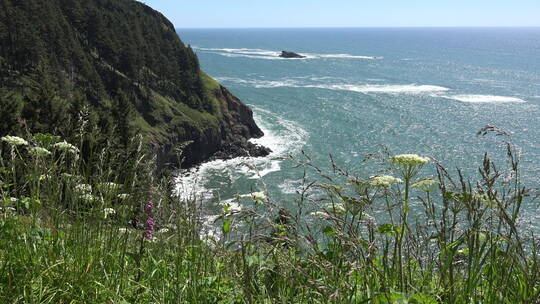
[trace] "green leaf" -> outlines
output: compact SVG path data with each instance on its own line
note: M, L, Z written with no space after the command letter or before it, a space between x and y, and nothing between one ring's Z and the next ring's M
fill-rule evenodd
M333 227L329 226L325 226L322 230L323 233L328 236L332 236L336 234L335 229Z
M377 229L377 232L383 234L392 235L392 234L401 232L401 227L392 225L388 223L380 225Z
M430 295L422 293L416 293L409 298L409 303L420 304L437 304L438 302Z
M230 232L231 230L231 220L232 219L228 218L223 222L222 229L223 233L226 234Z

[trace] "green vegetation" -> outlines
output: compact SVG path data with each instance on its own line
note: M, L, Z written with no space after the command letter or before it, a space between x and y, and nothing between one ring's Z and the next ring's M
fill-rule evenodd
M174 194L169 183L153 179L153 161L139 149L140 137L135 137L127 144L134 147L127 161L110 146L90 152L87 158L95 161L92 171L80 155L85 147L68 143L58 136L38 134L24 138L2 137L0 174L0 302L5 303L536 303L540 297L538 238L523 225L522 210L532 203L533 193L520 184L518 159L511 144L507 144L508 168L502 171L486 156L480 168L478 181L469 181L457 173L457 181L441 166L428 158L411 155L382 156L376 159L383 169L377 175L366 178L357 177L334 166L333 174L326 174L313 166L308 158L293 161L305 170L320 173L322 178L304 181L294 208L287 210L262 191L224 203L223 213L211 222L221 230L221 235L201 233L205 225L198 201L180 201ZM426 177L423 168L438 172L436 177Z
M382 168L378 175L362 178L334 166L330 175L315 167L307 157L291 161L308 173L320 174L320 178L305 178L293 208L288 209L261 191L225 203L221 214L210 220L197 199L183 201L175 195L170 179L160 179L160 166L171 161L186 141L199 141L200 147L189 146L188 164L200 161L214 153L224 138L234 142L238 136L261 134L250 117L252 113L201 70L191 47L182 45L171 24L160 14L139 2L128 0L2 0L0 10L0 303L537 303L540 297L538 237L524 225L523 210L533 202L533 192L521 186L518 159L511 144L507 145L508 168L502 171L486 156L479 170L479 181L468 181L458 170L456 178L435 161L415 155L384 155L378 158ZM437 177L424 177L427 166Z
M145 148L156 151L161 166L176 159L176 148L187 142L196 142L194 146L185 157L187 166L199 162L210 156L220 148L223 129L229 131L221 125L230 123L243 125L245 121L224 122L221 86L200 70L198 59L191 48L183 44L171 23L163 16L142 3L131 0L57 0L45 1L23 0L3 0L0 4L0 134L51 133L59 134L69 140L74 140L79 109L86 108L88 122L93 127L96 148L103 148L108 139L122 136L124 140L139 131L144 135ZM205 148L197 147L198 142Z

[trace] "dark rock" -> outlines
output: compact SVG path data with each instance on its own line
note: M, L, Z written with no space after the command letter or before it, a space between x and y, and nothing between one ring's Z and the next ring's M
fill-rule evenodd
M287 51L282 51L282 52L279 56L279 57L286 58L305 58L307 57L293 52Z
M219 128L209 128L205 133L194 136L195 140L184 148L183 150L181 167L186 168L195 166L203 162L218 159L231 159L237 157L261 157L266 156L272 151L268 148L247 141L251 138L261 138L264 134L256 124L253 118L253 113L251 109L228 91L225 87L220 86L220 89L214 92L214 96L222 103L223 116ZM175 163L175 159L169 159L168 162Z

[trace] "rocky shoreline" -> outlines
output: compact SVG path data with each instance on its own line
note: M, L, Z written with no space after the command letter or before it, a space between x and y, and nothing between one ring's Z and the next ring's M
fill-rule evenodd
M162 147L157 151L158 159L158 163L160 167L180 167L185 169L195 167L200 164L206 162L219 159L226 160L241 157L263 157L268 155L272 152L269 148L250 142L249 139L263 137L264 133L255 123L252 110L223 86L219 86L219 89L214 91L214 96L221 102L222 118L218 127L208 128L201 134L193 134L195 139L182 149L182 153L180 156L175 153L175 147L167 146Z

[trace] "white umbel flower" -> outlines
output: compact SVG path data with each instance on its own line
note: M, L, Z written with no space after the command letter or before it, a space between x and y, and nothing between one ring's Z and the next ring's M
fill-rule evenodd
M340 215L342 215L346 213L346 209L344 205L340 203L328 203L330 204L326 204L325 209L326 209L330 212Z
M424 192L429 192L434 190L436 185L440 184L439 183L438 181L431 178L428 178L421 180L413 184L412 187Z
M28 144L28 142L22 138L15 136L5 136L1 138L0 139L0 140L5 142L13 146L29 145Z
M41 147L30 147L28 150L30 154L36 157L45 157L51 155L52 153L46 149Z
M79 149L73 145L65 141L54 144L53 147L54 147L59 150L65 152L76 154L79 152Z
M75 191L79 193L91 193L92 191L92 186L88 184L79 184L75 185Z
M382 175L378 176L374 176L370 177L370 185L374 187L389 187L394 184L401 183L402 183L402 180L398 178L388 175Z
M391 157L390 159L392 163L401 165L416 166L420 166L425 164L429 162L429 158L427 157L423 157L416 154L399 154L401 155L396 155Z
M265 193L263 192L251 192L253 193L241 195L238 197L243 198L252 198L253 200L256 204L260 204L264 203L267 199L267 197Z
M222 203L224 212L227 213L235 212L239 212L242 210L242 206L239 204L233 201L229 201Z
M109 215L113 215L117 213L116 212L113 208L104 208L103 211L104 214L104 218L107 218Z
M310 215L315 217L324 219L328 217L328 214L322 211L318 211L314 212L311 212Z

